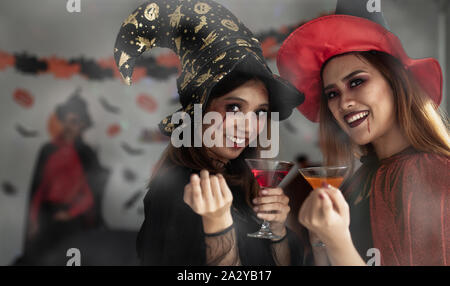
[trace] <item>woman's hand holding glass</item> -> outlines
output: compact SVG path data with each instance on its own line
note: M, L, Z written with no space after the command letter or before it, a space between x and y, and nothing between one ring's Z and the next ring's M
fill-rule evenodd
M257 197L253 200L254 210L257 214L258 218L263 219L270 222L271 229L273 233L281 237L286 236L286 228L285 224L288 214L290 210L289 203L289 198L286 196L281 188L265 188L260 191L261 196Z
M230 210L233 198L232 194L224 178L221 174L215 175L210 175L208 171L202 170L200 173L200 177L196 174L191 175L190 183L185 186L184 193L184 202L190 206L195 213L199 214L202 218L204 230L205 233L214 233L219 232L231 226L233 222Z
M327 249L334 248L338 248L347 244L351 239L349 228L350 222L350 218L349 207L340 190L329 185L324 185L320 188L314 189L307 198L300 209L298 217L299 222L307 228L310 232L314 233L315 241L318 237L327 247Z

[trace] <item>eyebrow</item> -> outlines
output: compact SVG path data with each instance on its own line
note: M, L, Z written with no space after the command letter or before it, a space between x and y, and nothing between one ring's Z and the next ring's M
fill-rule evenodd
M237 100L245 103L247 104L249 103L245 100L241 98L237 97L229 96L231 97L227 97L223 99L226 100ZM269 106L269 104L267 103L263 103L265 104L261 104L258 106Z
M344 77L341 81L346 81L355 75L360 73L367 72L363 70L357 70L352 72L351 73ZM334 87L336 85L334 84L329 84L328 86L324 88L324 92L325 91Z

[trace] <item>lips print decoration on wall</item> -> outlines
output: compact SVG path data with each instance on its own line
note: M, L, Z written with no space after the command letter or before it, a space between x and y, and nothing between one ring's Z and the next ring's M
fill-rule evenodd
M155 99L150 95L143 93L141 93L137 98L137 104L143 109L150 113L154 112L157 108L157 103Z
M24 89L19 88L14 91L13 96L14 101L21 106L28 109L32 107L34 103L34 100L32 95L28 91Z

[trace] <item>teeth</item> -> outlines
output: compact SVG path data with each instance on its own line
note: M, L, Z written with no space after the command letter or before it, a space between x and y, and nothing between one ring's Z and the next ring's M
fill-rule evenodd
M349 124L354 122L364 117L365 117L370 113L366 111L367 112L362 112L355 115L354 115L348 119L347 120L347 121Z
M227 136L228 139L234 143L240 144L245 142L245 139L233 137Z

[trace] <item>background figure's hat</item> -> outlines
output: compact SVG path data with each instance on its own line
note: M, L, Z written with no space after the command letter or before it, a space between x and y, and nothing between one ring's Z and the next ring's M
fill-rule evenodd
M114 55L120 72L127 84L131 84L131 80L134 66L137 59L142 53L156 46L170 48L180 57L182 70L177 80L178 91L182 107L180 110L192 115L194 110L194 104L205 104L213 87L228 74L239 67L243 67L244 63L251 62L255 70L259 70L262 78L269 90L269 99L271 110L280 112L280 120L285 119L291 114L292 109L303 102L303 97L298 90L287 82L272 74L265 62L259 42L248 28L243 25L228 9L211 0L193 0L189 1L177 0L155 0L141 5L124 21L116 40ZM171 122L171 114L159 123L160 130L168 136L179 125Z
M305 117L314 122L319 122L320 95L322 97L322 86L321 73L323 65L330 59L338 55L352 52L375 51L387 53L401 61L406 70L410 71L416 80L431 99L439 106L442 98L442 88L443 78L439 63L433 58L415 60L408 57L399 39L389 31L381 11L377 12L368 7L374 1L366 0L338 0L336 14L317 18L299 27L284 41L277 55L277 65L281 75L298 88L305 96L305 102L297 108Z
M81 96L81 88L77 88L66 102L57 106L56 111L56 115L59 120L63 120L66 114L70 112L77 114L80 118L81 121L85 123L85 127L86 129L92 126L92 121L87 108L87 104Z

